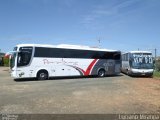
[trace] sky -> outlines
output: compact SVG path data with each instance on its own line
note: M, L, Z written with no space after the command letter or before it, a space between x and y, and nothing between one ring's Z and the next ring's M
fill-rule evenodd
M149 50L153 52L156 47L157 51L157 54L160 55L160 0L0 0L0 46L1 52L7 52L12 50L15 45L24 43L31 44L54 44L52 45L64 44L85 45L94 47L99 46L102 48L120 50L123 52L134 50Z

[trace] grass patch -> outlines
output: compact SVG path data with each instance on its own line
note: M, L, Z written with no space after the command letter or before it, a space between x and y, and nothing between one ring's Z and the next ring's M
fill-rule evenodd
M155 77L153 78L157 78L160 79L160 71L154 71L153 76Z

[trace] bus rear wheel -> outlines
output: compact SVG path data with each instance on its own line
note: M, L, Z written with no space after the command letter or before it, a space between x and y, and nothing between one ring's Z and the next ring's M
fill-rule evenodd
M39 71L37 75L37 79L40 80L47 80L48 78L48 72L44 70L40 71Z
M105 75L105 70L104 69L100 69L98 72L98 77L104 77Z

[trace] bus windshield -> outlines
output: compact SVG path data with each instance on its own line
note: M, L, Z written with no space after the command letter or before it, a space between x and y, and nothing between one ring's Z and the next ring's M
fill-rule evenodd
M11 54L10 62L10 66L12 69L15 65L15 63L16 55L17 47L15 47L14 46L13 51L16 51Z
M32 55L33 48L31 47L21 47L19 50L17 61L17 65L18 67L23 66L25 66L29 64L31 59Z
M135 53L131 55L131 62L130 63L132 68L137 69L153 69L153 58L151 53Z
M13 53L11 56L10 62L10 66L12 69L15 65L15 63L16 53Z

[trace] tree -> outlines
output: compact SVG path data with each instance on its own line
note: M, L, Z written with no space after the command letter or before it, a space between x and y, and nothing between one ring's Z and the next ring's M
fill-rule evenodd
M158 71L160 71L160 59L159 59L155 61L155 69Z
M9 58L8 57L4 57L3 60L4 66L9 66Z

